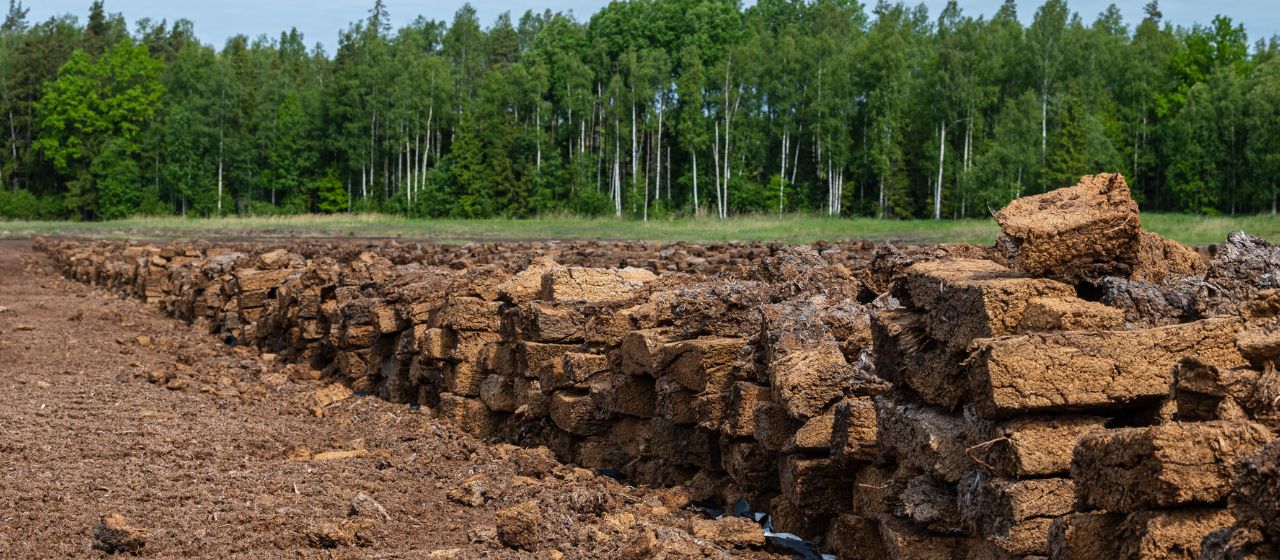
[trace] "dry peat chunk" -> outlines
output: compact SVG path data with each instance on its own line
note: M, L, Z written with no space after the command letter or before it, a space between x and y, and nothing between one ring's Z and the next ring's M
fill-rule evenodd
M899 464L917 468L948 482L957 482L965 473L973 468L974 463L966 454L966 424L963 419L948 414L937 408L921 405L903 403L882 396L875 401L880 446L883 451L896 458Z
M1217 254L1210 264L1202 282L1198 284L1195 306L1197 311L1204 316L1235 314L1245 302L1252 300L1263 291L1280 288L1280 247L1254 236L1241 232L1234 232L1229 235L1226 243L1220 246Z
M1071 282L1106 276L1128 277L1137 261L1141 236L1139 210L1123 177L1117 174L1101 174L1083 177L1077 185L1015 200L995 215L1003 233L997 244L1008 257L1010 266L1038 276L1046 276Z
M887 556L879 532L879 524L876 519L847 514L841 514L834 519L829 527L824 544L833 553L842 560L881 560Z
M1022 318L1017 330L1022 333L1084 330L1114 330L1122 327L1125 320L1124 312L1120 309L1094 302L1085 301L1075 297L1053 298L1043 297L1030 300L1023 311Z
M1077 498L1083 508L1122 512L1190 505L1219 503L1231 492L1230 475L1238 460L1254 452L1271 439L1270 433L1260 425L1247 422L1214 421L1202 423L1172 423L1158 426L1100 431L1085 435L1076 447L1072 468L1072 478L1076 483Z
M1128 515L1102 512L1074 513L1056 519L1049 528L1050 558L1057 560L1195 560L1199 558L1205 536L1232 523L1232 515L1225 509L1198 507L1159 511L1140 511Z
M992 541L996 548L1011 555L1044 554L1048 552L1048 527L1056 517L1070 513L1075 503L1074 489L1071 480L1061 478L1018 480L992 478L983 471L975 471L964 478L959 485L959 511L967 531Z
M1166 278L1204 273L1208 265L1207 259L1193 249L1172 240L1167 239L1153 232L1142 231L1140 235L1138 258L1129 278L1135 280L1142 280L1158 284L1165 282Z
M907 269L901 281L905 298L913 308L926 310L927 318L925 324L928 332L934 339L945 342L950 351L963 351L972 339L1014 334L1022 321L1024 309L1032 298L1047 297L1074 298L1075 290L1070 286L1050 279L1030 278L991 261L970 259L945 259L916 264Z
M122 553L138 554L145 546L148 535L146 531L132 527L127 522L121 515L114 513L101 517L93 529L96 542L94 548L110 553Z
M979 341L974 354L966 363L975 398L975 409L980 416L992 418L1039 411L1104 409L1153 400L1168 395L1173 382L1173 367L1184 357L1194 356L1206 364L1227 368L1245 365L1236 347L1235 335L1242 322L1235 318L1214 318L1186 324L1132 331L1070 332L1013 336Z
M621 269L608 269L577 267L551 269L542 276L541 299L551 301L611 302L631 299L641 287L658 277L648 270L629 267Z
M927 317L921 313L905 309L879 310L873 314L872 325L875 353L876 374L888 381L906 385L927 402L953 411L969 400L969 385L964 377L961 365L966 354L947 350L946 346L929 336L926 329Z
M1023 416L1000 422L971 419L972 444L968 451L997 477L1030 477L1060 474L1070 471L1073 452L1079 439L1085 434L1104 429L1107 418L1084 415L1054 415L1050 416Z
M718 519L694 519L691 528L694 537L732 547L741 548L760 547L765 544L765 536L761 526L746 518L731 516L724 516Z
M1241 461L1234 478L1234 490L1231 500L1232 508L1241 521L1266 528L1266 537L1274 543L1280 544L1280 440L1275 440L1268 444L1255 454L1246 458Z
M537 551L542 541L544 530L542 523L543 516L537 501L527 501L498 511L496 515L497 532L499 541L508 547L532 551Z
M964 543L959 537L939 535L919 527L911 522L886 515L881 517L879 529L885 551L884 559L891 560L962 560L966 558Z

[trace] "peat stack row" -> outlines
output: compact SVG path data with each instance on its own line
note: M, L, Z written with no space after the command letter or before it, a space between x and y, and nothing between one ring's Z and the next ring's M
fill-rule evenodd
M1004 234L997 246L1005 261L946 259L917 263L905 269L891 290L901 307L878 310L873 319L878 374L894 383L894 390L876 401L883 463L857 473L859 487L870 499L856 499L844 526L869 533L849 543L883 542L884 550L866 554L867 546L848 546L847 557L1004 559L1197 558L1203 536L1233 521L1224 507L1231 465L1273 437L1267 426L1251 422L1271 409L1241 406L1227 393L1256 392L1258 375L1238 348L1246 321L1238 316L1209 317L1152 328L1148 313L1080 298L1105 293L1104 286L1147 284L1157 293L1196 294L1179 286L1206 274L1206 264L1196 253L1139 229L1137 210L1120 176L1086 177L1078 186L1016 201L996 216Z
M530 244L542 257L502 248L312 242L287 246L38 242L66 275L144 299L233 343L249 345L293 363L305 378L340 381L358 392L430 407L467 431L491 439L549 447L561 459L640 483L681 486L687 499L733 504L741 499L772 514L775 529L821 539L824 548L848 559L1196 558L1203 547L1213 560L1274 551L1275 449L1254 455L1280 426L1280 291L1280 247L1235 233L1210 259L1140 228L1137 209L1121 177L1099 174L1068 188L1016 201L997 215L1003 234L996 246L879 247L866 267L864 245L834 243L819 250L772 245L672 246L613 244Z
M871 397L888 387L871 372L869 312L855 298L865 290L850 269L827 260L847 253L829 248L827 258L810 248L760 248L749 264L717 277L676 272L656 274L647 269L565 266L551 259L447 267L396 263L371 250L345 256L345 262L319 254L309 258L283 248L178 244L160 246L42 241L67 275L147 299L174 316L197 322L229 343L245 344L314 370L306 377L338 379L356 391L391 400L428 405L474 435L531 445L547 445L562 459L647 484L684 485L690 499L732 503L741 498L774 514L776 529L818 536L851 498L853 466L871 461L876 455L875 415ZM728 258L707 260L721 266L741 258L736 247ZM494 255L487 250L467 263Z

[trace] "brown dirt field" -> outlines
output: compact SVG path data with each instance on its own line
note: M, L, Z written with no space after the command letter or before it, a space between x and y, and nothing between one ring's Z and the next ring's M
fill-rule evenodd
M646 557L671 529L688 530L692 514L677 509L662 492L629 487L562 465L529 471L532 452L477 441L434 419L428 409L415 410L367 396L330 404L321 418L308 411L320 382L289 379L282 369L241 348L234 349L146 306L60 277L23 241L0 241L0 437L0 558L98 558L108 554L95 548L94 527L102 516L116 513L149 535L141 555L153 558L395 558L556 557L555 548L569 558L627 558L645 548ZM547 541L540 552L517 552L496 542L495 511L531 499L543 504ZM350 523L349 503L362 492L384 506L390 518L364 521L359 534L365 545L322 549L307 538L322 523ZM777 557L695 539L682 548L693 557ZM469 506L447 497L466 483L483 489L483 505ZM364 449L362 456L332 460L297 460L309 453ZM166 388L164 373L177 369L193 382Z

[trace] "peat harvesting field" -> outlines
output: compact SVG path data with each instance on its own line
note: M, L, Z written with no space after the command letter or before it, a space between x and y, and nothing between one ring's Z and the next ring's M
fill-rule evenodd
M1170 232L1195 249L1147 228L1174 218L1141 216L1122 176L1096 174L1069 188L1017 200L995 214L994 223L947 225L974 243L937 244L889 233L804 245L756 241L489 240L495 243L444 243L359 239L262 239L220 230L203 241L47 238L0 241L0 357L5 363L0 451L0 557L50 557L559 558L797 558L970 560L1031 559L1223 559L1280 557L1280 256L1280 248L1250 233Z

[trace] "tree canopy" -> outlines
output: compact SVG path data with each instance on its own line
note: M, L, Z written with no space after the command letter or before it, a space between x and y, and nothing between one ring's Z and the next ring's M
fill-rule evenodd
M71 14L31 23L21 2L12 0L0 31L0 217L108 219L142 213L217 214L382 211L422 217L520 217L563 212L647 219L672 215L809 212L838 216L958 218L983 214L1015 197L1067 185L1083 173L1123 172L1145 209L1205 213L1275 212L1280 184L1280 41L1273 37L1251 43L1243 24L1222 15L1207 23L1167 22L1153 0L1138 22L1125 22L1114 5L1092 17L1074 12L1065 0L1046 0L1024 26L1012 0L989 17L966 14L953 0L935 15L922 6L880 1L870 6L846 0L759 0L745 9L737 0L616 0L583 21L555 11L504 13L487 26L467 4L448 22L420 18L396 30L382 0L340 33L336 53L308 45L295 29L273 37L234 36L219 48L197 41L192 22L140 20L133 25L95 0L83 25Z

